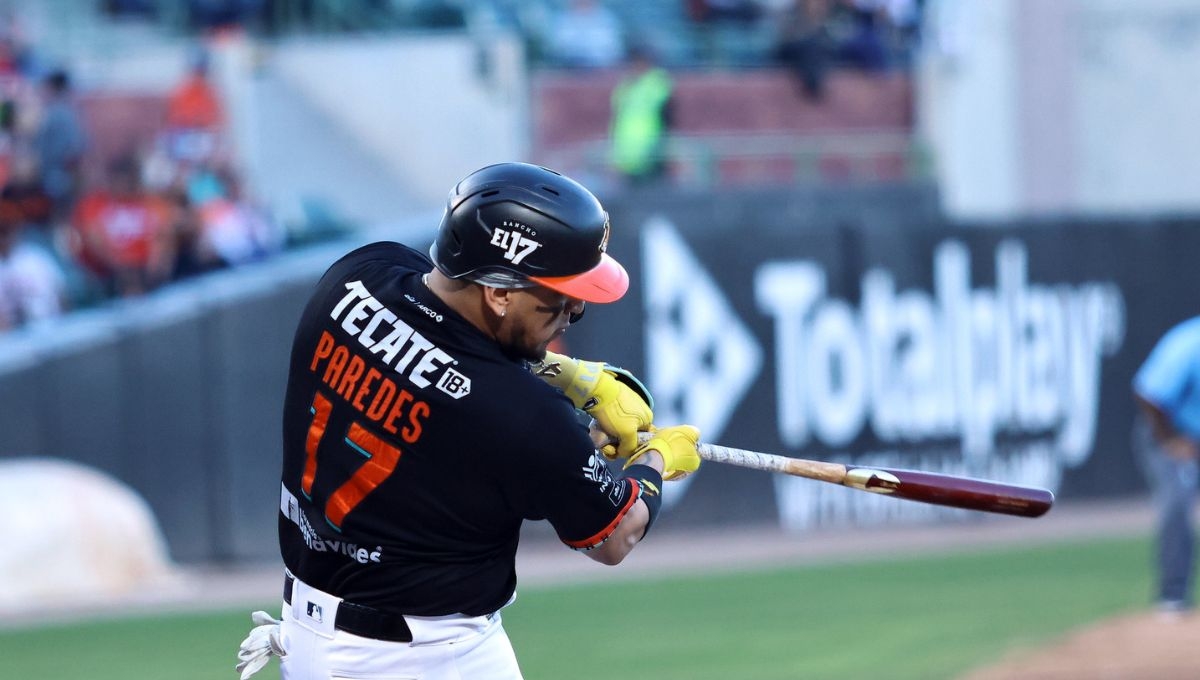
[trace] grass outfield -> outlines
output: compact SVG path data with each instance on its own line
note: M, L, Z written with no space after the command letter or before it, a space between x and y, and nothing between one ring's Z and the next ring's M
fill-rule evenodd
M1150 591L1150 545L1147 539L1124 539L862 564L810 566L685 579L522 589L518 602L505 610L505 623L527 679L611 680L615 677L690 680L775 680L885 677L891 680L951 678L1015 648L1035 646L1078 625L1147 604ZM5 678L128 680L132 678L174 680L236 678L233 668L236 646L250 626L247 611L148 618L132 618L0 633L0 664ZM255 678L279 678L274 662Z

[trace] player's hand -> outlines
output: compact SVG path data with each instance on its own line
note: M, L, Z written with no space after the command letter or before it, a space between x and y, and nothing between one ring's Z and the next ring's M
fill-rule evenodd
M653 401L646 387L625 369L605 365L601 375L592 394L592 401L583 407L584 411L591 415L601 430L616 440L616 444L608 443L600 448L601 453L610 460L630 456L638 447L638 432L652 430L653 413L652 409Z
M1184 461L1195 460L1200 456L1200 452L1196 442L1185 436L1181 435L1177 435L1168 439L1164 442L1162 447L1169 457L1179 461Z
M655 430L652 438L636 449L625 464L625 468L637 463L638 459L650 450L655 450L662 456L664 465L662 472L663 479L667 481L678 480L697 470L701 461L697 449L700 434L697 428L689 425L680 425Z
M546 359L534 368L539 377L562 390L575 406L591 416L600 430L616 443L603 444L599 450L609 459L630 456L638 447L638 431L649 431L653 423L652 398L645 386L626 370L598 362L581 361L547 351Z
M264 611L255 611L252 615L252 621L255 626L245 640L241 643L238 655L239 660L235 668L240 674L240 680L246 680L263 668L268 662L271 656L278 656L281 660L287 656L281 641L280 622Z

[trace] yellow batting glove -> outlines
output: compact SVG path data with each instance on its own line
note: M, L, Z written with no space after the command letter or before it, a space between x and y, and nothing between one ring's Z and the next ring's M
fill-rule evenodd
M650 450L658 451L664 460L663 479L669 481L680 479L697 470L701 461L697 450L700 434L696 427L688 425L680 425L656 430L653 437L635 451L626 462L625 467L635 464L640 457Z
M536 374L545 381L563 391L576 407L589 414L601 430L617 443L602 446L601 452L610 459L628 456L638 448L638 432L648 430L653 422L652 400L643 385L626 371L598 362L582 361L548 351L544 360L533 367Z

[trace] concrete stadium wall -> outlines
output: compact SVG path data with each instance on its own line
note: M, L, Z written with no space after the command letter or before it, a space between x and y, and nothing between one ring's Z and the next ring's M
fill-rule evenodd
M142 299L121 302L110 308L78 312L56 320L0 336L0 458L41 457L68 459L95 468L125 482L145 498L162 527L174 560L201 561L267 557L275 553L274 526L278 489L280 400L286 380L286 361L295 320L310 288L325 266L351 244L337 244L283 257L277 261L178 284Z
M1200 18L1200 7L1188 0L1007 0L979 3L944 0L929 3L916 79L918 128L932 150L947 212L957 219L1005 219L1021 215L1080 212L1197 211L1200 201L1190 181L1200 169L1200 137L1191 121L1200 96L1191 84L1200 78L1200 39L1192 28Z
M368 151L377 155L422 205L438 205L449 187L476 167L528 155L527 85L521 46L515 35L495 34L484 44L474 44L469 37L455 34L374 38L316 39L283 43L274 48L270 58L277 72Z

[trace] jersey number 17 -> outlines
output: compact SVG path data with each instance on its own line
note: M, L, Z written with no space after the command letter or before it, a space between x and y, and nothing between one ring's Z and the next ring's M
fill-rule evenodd
M326 521L335 529L340 531L345 518L362 500L393 473L402 453L399 449L368 431L357 422L352 422L344 438L344 442L367 459L327 500L325 510ZM308 499L312 501L312 489L317 469L317 452L325 433L333 406L332 402L318 391L315 395L311 411L314 415L306 438L306 459L301 484L302 491Z

